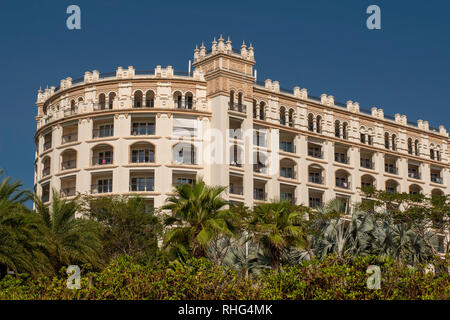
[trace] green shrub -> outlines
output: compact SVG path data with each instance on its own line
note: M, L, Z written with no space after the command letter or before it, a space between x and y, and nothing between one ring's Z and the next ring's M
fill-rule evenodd
M182 300L211 299L218 300L241 299L298 299L341 299L345 300L388 299L450 299L450 282L447 264L440 267L446 272L425 273L422 268L412 268L400 265L391 259L371 256L352 259L342 259L335 256L328 256L320 260L309 261L293 267L287 267L278 272L272 270L264 272L259 278L248 278L232 269L215 265L207 259L192 259L184 263L155 261L144 264L137 263L133 258L122 256L114 260L100 272L82 272L81 289L69 290L66 285L67 277L64 269L54 278L41 277L35 280L25 275L17 277L7 276L0 281L0 299L98 299L102 300L113 299L171 299ZM367 289L368 275L366 271L369 265L378 265L381 270L381 290Z

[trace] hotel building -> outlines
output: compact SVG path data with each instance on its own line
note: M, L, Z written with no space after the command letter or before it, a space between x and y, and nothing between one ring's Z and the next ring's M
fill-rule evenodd
M83 78L75 80L68 78L61 80L60 86L38 91L35 167L35 190L45 202L51 201L51 189L59 190L64 197L71 198L78 193L98 195L142 195L151 206L160 207L173 192L173 184L190 182L201 176L207 184L228 186L227 199L249 206L274 199L288 199L295 203L314 207L333 198L341 198L346 204L362 201L361 187L372 185L379 189L395 192L422 193L427 195L450 194L450 139L445 127L433 128L425 121L410 122L405 115L388 116L381 108L364 109L356 102L338 103L332 95L311 96L305 88L282 89L278 81L268 79L262 82L256 80L254 48L243 44L239 50L232 48L231 41L220 38L207 50L204 45L194 51L193 72L178 72L170 66L149 71L139 71L130 66L126 69L120 67L113 73L86 72ZM222 153L222 161L210 161ZM216 150L208 157L210 148Z

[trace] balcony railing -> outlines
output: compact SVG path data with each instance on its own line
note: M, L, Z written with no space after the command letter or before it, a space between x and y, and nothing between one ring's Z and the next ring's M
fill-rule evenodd
M230 184L229 189L230 194L239 195L243 195L243 186L237 186L231 185Z
M361 159L360 162L361 167L369 169L372 169L372 171L375 167L374 162L370 161L372 160L366 159Z
M319 184L323 184L324 179L323 176L311 175L310 173L308 180L311 183Z
M190 157L192 158L187 157L185 158L180 157L176 158L172 161L176 164L194 165L196 165L196 162L195 157Z
M283 170L283 168L281 168L280 172L280 176L284 178L293 179L295 179L296 175L296 173L294 169L292 167L292 170Z
M92 157L92 165L95 166L104 165L108 165L113 163L113 159L112 156L110 157Z
M234 139L242 140L242 130L238 129L230 129L229 132L229 138Z
M336 180L336 187L344 189L350 189L350 182L346 181L338 180Z
M74 109L68 109L64 110L64 116L66 117L78 114L78 109L76 108Z
M50 175L50 167L47 167L43 169L42 172L42 177L45 177Z
M112 191L112 183L110 184L106 184L104 185L100 184L91 185L91 192L92 194L96 194L111 193Z
M292 204L295 204L296 203L296 199L292 194L288 193L281 193L280 196L281 201L288 201Z
M62 144L64 144L77 141L78 139L78 133L77 132L68 134L62 136Z
M246 113L247 111L246 109L246 105L242 104L237 104L228 102L229 107L229 111L230 110L242 113Z
M147 154L138 154L132 155L131 159L131 163L154 163L154 154L153 150L149 150L151 151Z
M431 176L431 181L438 184L443 184L443 179L441 177L435 176Z
M349 164L349 157L344 154L335 153L335 162L337 162L345 164Z
M258 189L254 189L254 199L256 200L265 201L267 198L267 194L262 190Z
M253 166L253 171L256 173L267 174L267 167L261 165L255 164Z
M46 141L43 146L43 150L45 151L51 148L52 145L52 141Z
M131 135L135 136L144 135L154 135L155 133L155 124L149 124L151 125L143 126L138 126L132 127L131 131Z
M421 178L421 174L418 172L410 171L409 173L408 171L408 176L409 178L418 179L420 180Z
M280 149L281 150L285 152L292 153L296 153L296 150L295 145L291 144L289 144L281 142L279 147Z
M229 165L234 167L238 167L241 168L242 166L242 162L239 160L236 161L236 157L235 159L230 159L230 163Z
M111 137L114 136L114 128L105 128L103 129L94 129L93 132L93 138Z
M107 111L112 109L112 104L109 104L105 102L106 103L97 103L93 104L93 110L96 111Z
M308 156L316 158L323 159L323 152L319 150L315 149L308 149Z
M133 192L149 192L154 191L154 183L150 182L146 183L131 183L130 186L130 191Z
M68 161L63 161L61 164L61 169L63 170L67 170L76 168L76 160L66 160Z
M386 164L385 167L385 172L393 174L396 174L397 176L398 172L398 168L396 167L390 166Z
M62 188L60 191L60 195L63 197L68 197L75 196L76 194L76 188L74 187L69 187L65 188Z

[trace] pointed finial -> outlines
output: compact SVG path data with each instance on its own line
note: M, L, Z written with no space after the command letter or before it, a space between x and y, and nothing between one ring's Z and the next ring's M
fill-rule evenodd
M246 48L246 45L244 40L241 46L241 48Z

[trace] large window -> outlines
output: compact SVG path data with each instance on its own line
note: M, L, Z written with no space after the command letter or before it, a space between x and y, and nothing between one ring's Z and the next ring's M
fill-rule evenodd
M154 135L155 133L155 124L152 122L133 122L131 132L132 135Z
M133 149L132 152L131 159L132 163L150 163L154 162L154 151L150 149Z
M153 191L154 189L154 178L152 177L132 177L131 180L130 190L133 191Z

